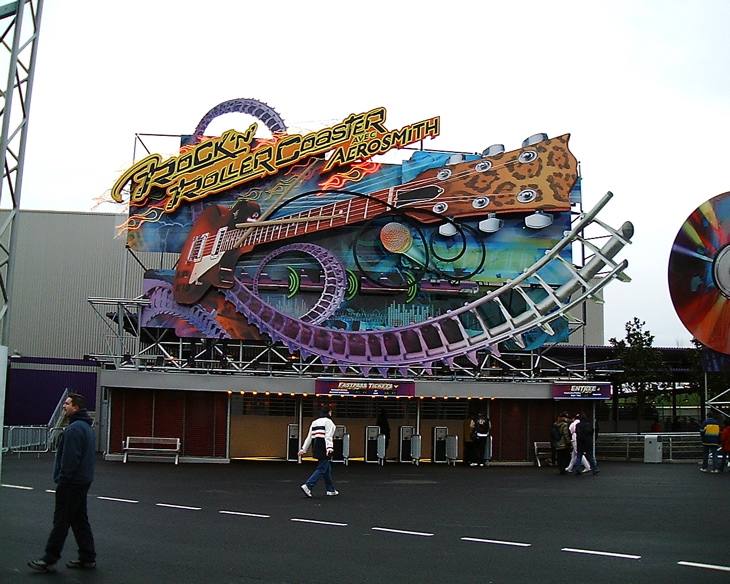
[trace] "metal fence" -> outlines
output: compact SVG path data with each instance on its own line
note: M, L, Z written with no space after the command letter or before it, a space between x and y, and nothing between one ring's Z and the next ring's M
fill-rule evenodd
M45 426L9 426L3 428L3 452L19 453L34 453L55 452L58 438L63 429L55 427L51 428Z
M596 444L596 458L607 460L644 461L647 447L646 436L655 436L654 444L661 444L661 461L691 462L695 461L699 462L702 458L702 446L697 431L689 433L664 433L642 434L619 433L613 434L599 434Z

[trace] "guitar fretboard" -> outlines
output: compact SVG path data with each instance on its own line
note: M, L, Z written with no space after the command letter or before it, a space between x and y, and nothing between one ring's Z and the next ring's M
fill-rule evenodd
M347 200L336 202L283 217L277 218L268 225L246 227L230 230L231 238L226 234L226 251L238 247L251 247L275 241L299 236L363 221L381 214L387 209L386 203L368 198L354 197Z

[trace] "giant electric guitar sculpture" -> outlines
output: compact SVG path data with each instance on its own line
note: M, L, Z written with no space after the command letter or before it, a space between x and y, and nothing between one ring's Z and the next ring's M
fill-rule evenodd
M412 215L415 224L456 226L458 218L484 223L486 233L505 218L545 212L565 213L571 210L570 192L578 177L576 159L568 149L568 134L510 151L433 168L400 185L349 198L333 197L329 203L286 215L277 201L263 212L256 201L242 199L231 208L210 204L198 217L188 235L171 284L160 279L147 290L151 303L146 317L170 315L206 335L218 338L231 338L218 321L217 308L223 302L261 332L306 359L313 356L344 369L354 367L366 376L371 370L406 369L412 366L432 367L438 361L452 368L455 357L465 356L476 363L478 350L499 351L498 344L509 340L521 345L524 334L536 330L553 335L551 324L616 278L624 280L627 262L613 259L634 235L630 222L615 230L595 217L612 196L608 193L593 210L576 218L571 228L544 256L498 287L485 288L483 294L439 313L435 305L424 320L378 330L342 330L324 326L343 301L346 274L340 259L312 240L310 235L399 213ZM306 315L294 316L260 298L258 278L269 259L292 249L310 256L320 265L322 297ZM269 248L250 286L244 274L237 272L236 263L259 246L282 241L280 248ZM387 252L406 254L408 241L403 246L398 224L391 230L382 229L381 239ZM566 259L571 246L578 241L589 253L578 267ZM602 229L604 241L600 247L582 234ZM555 273L556 265L565 275L561 284L550 283L546 274ZM325 162L313 158L309 170L318 171ZM521 297L524 308L515 313L514 297ZM219 291L214 302L205 294L213 288ZM320 190L318 200L326 200L327 190ZM474 282L475 292L482 288Z
M256 246L362 222L395 210L412 212L421 223L451 222L455 219L514 212L553 211L570 211L569 193L578 176L576 159L568 149L568 134L508 152L501 152L491 156L425 171L412 180L397 187L376 191L364 197L356 197L331 203L292 215L261 222L259 205L251 201L243 201L232 210L212 204L199 216L189 234L181 253L174 281L174 299L181 304L192 304L200 300L210 287L229 288L234 285L234 268L237 260Z

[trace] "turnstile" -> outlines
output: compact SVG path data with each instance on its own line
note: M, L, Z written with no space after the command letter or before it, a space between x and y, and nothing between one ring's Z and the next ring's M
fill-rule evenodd
M455 466L458 456L458 435L446 435L446 455L447 463Z
M346 432L346 426L342 425L337 425L333 437L333 447L332 462L344 462L346 465L349 458L349 440L350 436Z
M378 463L378 435L380 434L380 430L379 426L365 426L365 445L364 460L368 463Z
M448 462L446 454L446 444L448 432L448 427L434 427L433 430L432 453L432 463L446 463Z
M300 445L299 444L299 425L295 423L291 424L288 424L287 438L287 461L298 461L299 459L298 453Z
M414 434L414 426L401 426L399 430L399 462L412 462L411 447L412 438Z
M422 453L422 449L421 436L417 434L414 434L411 439L411 460L412 464L419 465Z
M382 465L386 462L386 436L383 434L379 434L377 438L377 452L378 462Z

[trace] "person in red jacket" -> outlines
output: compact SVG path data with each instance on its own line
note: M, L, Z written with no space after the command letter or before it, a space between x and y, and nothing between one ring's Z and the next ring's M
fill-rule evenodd
M723 471L727 468L730 457L730 418L726 418L724 422L724 427L720 435L720 452L722 456L722 459L720 463L720 470Z

